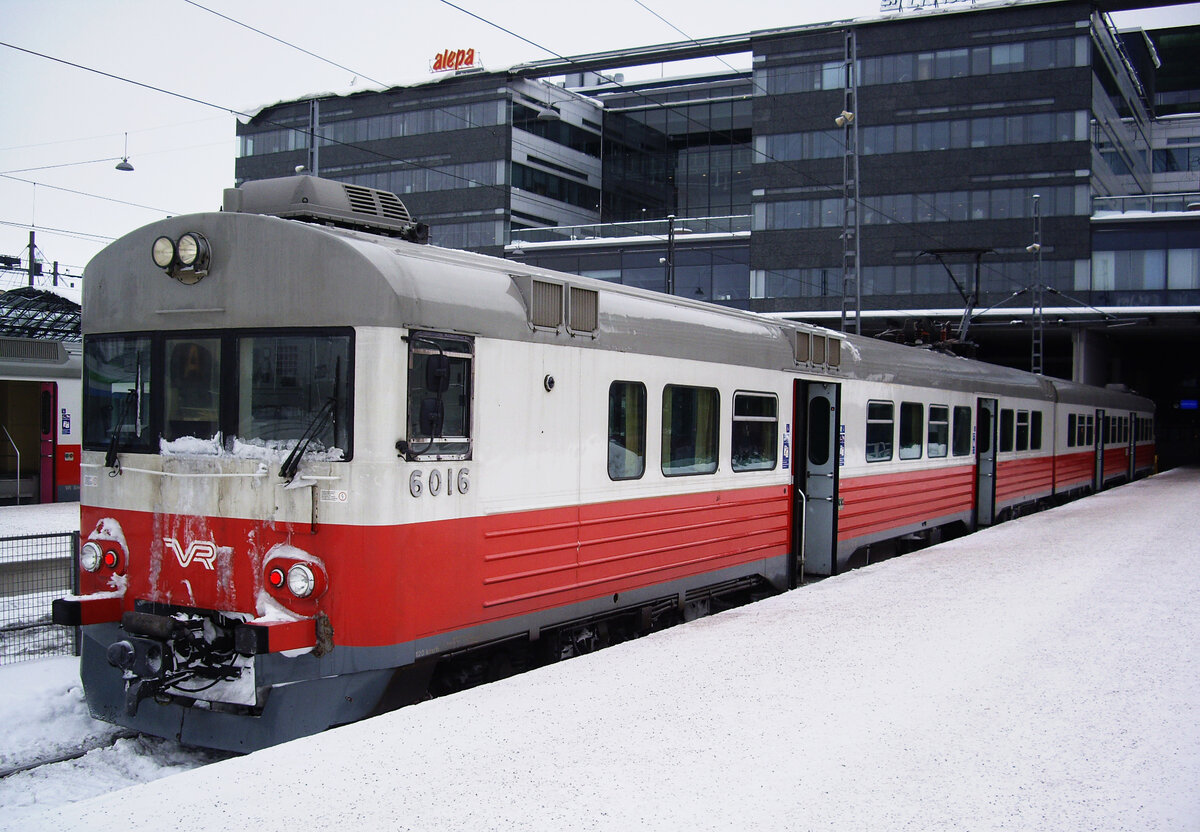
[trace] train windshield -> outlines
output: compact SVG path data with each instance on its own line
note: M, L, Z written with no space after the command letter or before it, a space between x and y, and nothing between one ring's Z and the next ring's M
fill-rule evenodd
M310 431L316 431L310 451L323 451L332 459L349 459L351 446L353 335L349 330L313 332L305 331L166 333L144 335L88 337L85 347L85 447L98 451L116 443L120 450L154 452L160 443L192 438L214 443L213 448L233 452L239 443L288 450Z

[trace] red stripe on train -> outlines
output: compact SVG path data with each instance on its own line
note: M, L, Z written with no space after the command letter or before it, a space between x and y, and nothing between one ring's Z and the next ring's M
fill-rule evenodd
M137 599L255 615L264 585L262 562L273 546L286 543L322 560L330 587L316 605L330 617L338 644L363 646L391 644L631 590L786 554L790 545L789 488L771 487L552 509L397 526L323 526L313 535L307 524L275 524L236 519L187 517L82 507L84 537L105 517L117 520L130 547L126 609ZM217 554L207 560L187 555L198 543L212 542ZM84 593L109 589L93 575L85 575Z

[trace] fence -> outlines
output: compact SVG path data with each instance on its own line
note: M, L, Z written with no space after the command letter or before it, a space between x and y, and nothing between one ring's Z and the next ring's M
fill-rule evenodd
M52 600L77 590L75 566L79 548L79 532L0 538L0 665L51 655L77 655L77 633L75 628L55 625L50 621Z

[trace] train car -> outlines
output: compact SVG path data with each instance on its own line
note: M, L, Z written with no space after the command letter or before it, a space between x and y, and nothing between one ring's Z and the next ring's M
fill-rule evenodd
M55 340L0 336L0 504L24 504L74 501L79 499L80 465L80 419L81 357L79 344Z
M93 260L86 273L81 595L55 602L55 620L83 626L81 670L89 706L96 717L188 743L237 751L263 747L529 666L583 652L846 568L856 549L943 526L986 526L1005 509L1054 496L1055 387L1030 374L429 245L394 194L302 176L255 182L227 192L224 212L167 218L118 239ZM1005 410L1013 411L1013 447L1001 447ZM1150 418L1150 403L1131 397L1139 418Z

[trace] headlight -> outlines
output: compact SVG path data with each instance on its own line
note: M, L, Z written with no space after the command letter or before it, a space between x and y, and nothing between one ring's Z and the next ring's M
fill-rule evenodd
M164 236L160 236L154 242L152 246L152 258L155 264L159 267L165 269L171 266L174 260L176 251L173 241L168 237Z
M289 568L287 574L287 585L289 590L295 597L302 598L309 596L315 588L315 577L313 571L306 565L302 563L296 563Z
M81 547L80 556L80 566L87 572L96 572L100 569L104 559L104 554L100 545L93 541L89 541Z
M192 268L202 261L207 260L208 245L206 239L201 235L195 232L189 232L182 235L179 239L177 247L179 261L185 268Z

